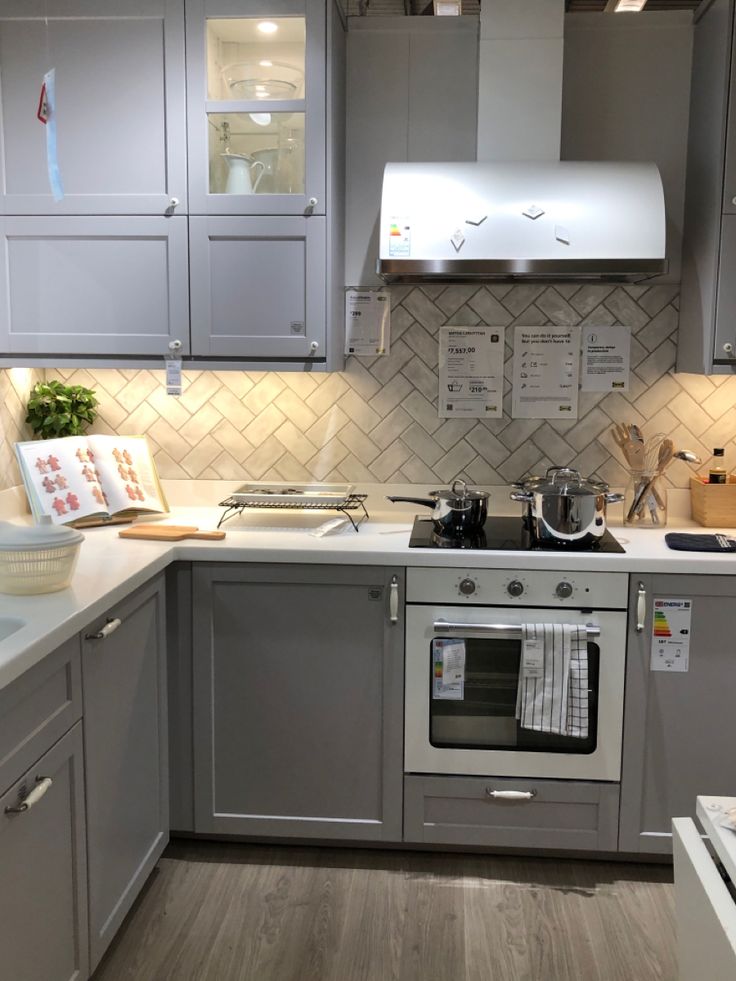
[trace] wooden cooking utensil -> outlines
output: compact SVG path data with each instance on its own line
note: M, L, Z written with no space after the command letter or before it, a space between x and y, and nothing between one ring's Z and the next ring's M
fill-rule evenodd
M118 536L122 538L144 540L177 541L188 539L211 540L221 540L225 538L226 532L218 530L201 531L195 526L144 524L138 524L120 531Z

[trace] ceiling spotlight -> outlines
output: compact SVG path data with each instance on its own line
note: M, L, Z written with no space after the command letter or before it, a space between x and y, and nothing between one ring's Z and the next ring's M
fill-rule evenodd
M458 16L462 14L461 4L461 0L433 0L433 12L435 16Z
M278 31L278 25L270 21L263 21L258 23L257 28L261 33L268 34L272 34Z
M641 12L646 4L647 0L609 0L605 8L605 12Z
M271 113L266 112L258 113L249 113L249 118L256 124L260 126L270 126L272 119Z
M263 60L259 61L259 66L262 67L271 67L273 66L273 62L269 60Z

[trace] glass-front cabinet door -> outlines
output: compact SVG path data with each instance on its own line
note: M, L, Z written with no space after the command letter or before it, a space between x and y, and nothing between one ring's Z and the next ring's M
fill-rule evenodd
M319 0L197 0L187 6L188 122L190 174L189 201L191 214L305 215L325 214L325 7Z

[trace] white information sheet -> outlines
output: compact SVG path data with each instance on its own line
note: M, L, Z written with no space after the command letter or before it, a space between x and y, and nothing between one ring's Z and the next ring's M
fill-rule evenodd
M347 289L345 296L345 316L346 320L345 341L345 353L360 356L388 355L390 348L390 292L384 289Z
M595 326L583 328L581 390L593 392L628 391L629 384L631 328L623 326Z
M463 700L464 694L465 659L466 657L465 642L447 639L436 639L432 641L433 663L433 688L432 699Z
M513 385L512 392L512 418L538 419L577 418L580 347L580 328L555 326L539 327L516 326L514 338Z
M444 326L440 328L439 401L439 417L501 418L503 409L504 335L504 328L484 326L466 327Z
M650 671L687 672L689 667L689 656L692 604L692 600L678 599L654 599L650 667Z

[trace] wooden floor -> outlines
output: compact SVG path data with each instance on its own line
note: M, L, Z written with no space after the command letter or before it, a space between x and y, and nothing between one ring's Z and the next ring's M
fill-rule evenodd
M94 981L427 981L642 981L677 978L671 867L491 856L263 846L212 842L175 842L168 849L94 977Z

